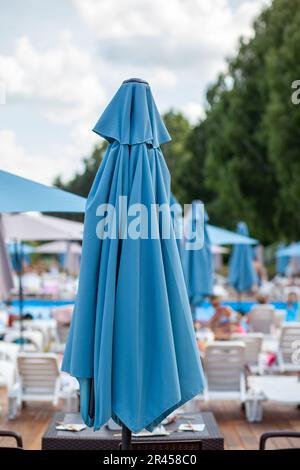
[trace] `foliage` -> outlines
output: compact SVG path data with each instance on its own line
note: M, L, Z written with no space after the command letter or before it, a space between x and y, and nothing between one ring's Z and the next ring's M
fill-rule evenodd
M272 4L262 12L253 24L253 35L250 40L241 39L236 55L227 61L227 70L208 88L205 118L193 127L181 113L172 110L165 114L164 119L173 141L163 146L163 151L172 176L172 192L183 204L195 199L202 199L206 205L212 222L233 229L239 219L245 220L248 224L252 235L267 244L280 239L287 241L299 239L300 219L298 212L300 197L300 107L291 102L292 82L300 78L300 0L273 0ZM86 196L106 148L104 143L94 150L90 158L84 160L84 170L65 185L57 178L56 185Z

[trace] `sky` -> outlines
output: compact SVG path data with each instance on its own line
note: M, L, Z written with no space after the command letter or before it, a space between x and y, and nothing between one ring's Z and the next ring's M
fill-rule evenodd
M137 76L145 79L150 83L159 111L164 112L171 108L182 111L194 123L204 115L206 89L219 72L226 70L226 58L235 54L240 35L248 37L252 34L251 23L269 0L45 0L0 0L0 168L50 185L58 174L66 181L72 177L75 171L82 171L82 158L88 156L99 139L91 130L105 107L124 79Z

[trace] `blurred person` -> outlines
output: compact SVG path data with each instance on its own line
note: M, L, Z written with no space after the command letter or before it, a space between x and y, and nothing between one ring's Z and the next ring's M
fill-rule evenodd
M258 286L262 286L264 282L268 281L267 276L267 272L265 267L259 260L255 259L253 261L253 266L255 271L257 275L257 280Z
M209 325L215 336L215 340L222 339L229 339L233 333L240 332L244 332L243 328L240 325L240 320L238 312L234 311L231 307L222 305L220 296L214 294L210 297L210 301L212 306L214 310L214 313L210 321Z
M261 311L265 310L267 311L271 311L275 314L275 310L276 310L273 304L269 303L269 296L265 293L261 291L257 293L256 298L256 302L251 308L247 316L247 322L248 326L251 323L253 311L257 310Z

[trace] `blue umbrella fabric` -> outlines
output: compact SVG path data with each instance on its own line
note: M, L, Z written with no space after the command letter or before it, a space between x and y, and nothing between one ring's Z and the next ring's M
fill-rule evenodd
M243 235L239 233L233 232L223 228L218 227L213 225L207 224L207 228L210 239L212 245L256 245L259 241L248 236Z
M29 245L21 243L22 242L13 242L11 241L7 243L8 249L11 258L11 262L13 267L16 271L20 271L21 269L20 262L24 262L27 264L25 265L30 265L31 261L31 255L35 252L35 248Z
M183 221L182 208L178 201L172 193L171 194L170 200L171 214L175 236L180 257L181 261L183 260Z
M20 242L14 243L16 242L9 241L7 244L8 250L10 255L14 255L16 247L16 244L19 252L21 249L21 244ZM24 255L30 255L36 252L36 250L33 246L23 243L22 244L22 250Z
M207 227L207 223L209 219L207 212L205 210L204 215L204 227L199 225L199 229L204 230L203 244L202 248L195 250L190 250L186 249L186 244L184 244L184 262L183 260L185 278L188 292L189 300L192 307L195 307L201 304L206 297L212 294L213 290L213 259L211 247L211 243ZM196 222L198 210L197 209L198 204L202 205L202 201L193 201L190 210L191 212L187 222L192 224L192 231L195 232L196 228Z
M244 245L238 244L234 246L230 259L229 264L229 282L233 288L234 287L236 291L240 293L249 291L252 287L257 281L257 276L254 269L253 264L254 255L251 245ZM248 237L249 234L247 225L243 222L239 222L237 226L237 233L244 236Z
M87 201L79 286L70 332L65 351L62 369L78 379L80 384L81 413L85 423L97 430L112 417L116 422L121 423L135 433L144 428L151 429L172 411L201 392L203 388L203 374L194 335L189 304L170 214L170 176L159 145L169 141L170 137L158 112L148 83L133 79L124 82L96 124L94 131L110 143L96 176ZM125 235L131 221L130 216L121 231L108 229L109 236L97 236L96 228L99 223L99 208L101 204L113 206L123 221L124 215L119 196L127 196L129 210L136 204L143 204L148 210L155 204L164 204L167 208L170 237L162 237L162 223L157 211L153 221L158 233L158 237L141 236L135 239Z
M279 250L278 249L277 256L279 258L283 258L287 257L288 259L291 257L300 257L300 242L296 242L298 243L293 243L290 245Z
M47 186L19 176L0 170L0 213L19 212L27 212L31 211L40 212L84 212L85 208L85 198L73 194L53 187Z
M288 265L290 260L290 256L285 254L285 250L289 247L286 247L282 242L279 246L278 250L276 253L276 272L282 275L285 275L286 271ZM300 247L299 249L299 257L300 255Z

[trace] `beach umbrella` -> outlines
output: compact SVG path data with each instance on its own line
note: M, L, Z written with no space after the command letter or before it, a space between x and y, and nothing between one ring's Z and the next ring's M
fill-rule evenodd
M69 251L74 254L81 255L82 249L80 244L75 242L61 241L52 241L54 242L44 243L35 248L35 252L37 253L44 254L65 254Z
M85 423L97 430L111 418L122 425L122 448L129 448L131 431L138 432L145 428L151 430L175 409L198 394L203 388L203 376L192 323L190 309L170 214L170 175L159 146L169 141L170 137L159 115L148 84L138 79L132 79L124 82L96 124L94 131L110 143L96 176L88 197L85 221L79 286L69 335L63 361L62 370L77 378L80 384L81 413ZM165 207L163 220L157 208Z
M184 244L184 259L183 263L186 282L190 303L193 308L202 303L205 298L213 293L213 261L210 237L207 228L208 214L204 209L204 225L200 222L201 212L203 205L201 201L193 201L189 212L185 221L185 236L190 229L195 233L197 229L203 231L203 246L198 249L187 249L187 243Z
M19 213L17 214L3 214L3 222L5 229L6 236L9 240L18 242L35 241L48 241L52 240L59 241L81 241L83 236L83 224L79 222L69 220L58 217L49 216L38 214ZM15 251L13 247L11 251ZM21 244L24 248L24 243Z
M9 258L7 247L5 243L5 235L3 223L1 213L0 216L0 299L4 299L8 298L11 290L14 286L13 277L12 267L10 257Z
M18 265L19 261L18 256L18 254L16 258L16 252L20 253L22 249L22 259L27 264L25 265L30 265L31 260L30 256L35 252L35 248L34 247L27 244L15 241L15 242L10 241L6 243L8 250L8 251L10 255L13 268L17 271L18 269ZM5 215L1 216L5 218Z
M276 253L276 272L282 275L285 275L286 271L288 265L290 260L290 256L286 254L284 250L288 248L289 247L286 247L284 243L281 243L278 248L277 252ZM299 251L299 257L300 255L300 249Z
M35 182L31 180L0 170L0 213L11 212L28 212L32 211L37 212L84 212L85 208L85 200L84 198L56 188Z
M240 293L249 291L252 287L257 281L257 276L254 269L253 264L254 254L251 245L241 244L236 244L233 248L229 263L229 282L231 285L240 295ZM248 228L245 222L239 222L237 226L237 233L244 236L248 237Z
M211 243L214 245L254 245L258 243L258 241L248 236L243 235L243 234L230 231L213 225L207 224L207 229L210 239Z
M282 248L278 250L277 255L278 258L281 258L300 257L300 244L299 242L297 243L293 243L290 245L286 247L282 247Z
M294 242L288 246L280 249L276 252L277 260L277 266L280 262L280 267L281 269L285 268L284 271L288 275L296 275L299 273L300 259L300 242Z
M36 240L36 234L29 225L34 223L34 219L23 218L23 223L20 223L21 214L17 214L13 215L4 213L28 212L33 211L38 212L42 211L49 212L84 212L86 200L81 197L59 189L41 184L25 178L0 170L0 213L2 213L5 233L7 237L12 239L15 243L15 256L19 286L19 306L21 337L22 339L23 321L22 323L23 309L22 266L23 254L22 241L27 240ZM48 232L49 238L43 238L46 240L51 240L50 232L56 232L56 221L48 222ZM32 235L28 238L22 236L30 232ZM69 232L71 237L70 229L65 228L65 233ZM15 223L18 217L19 223ZM75 235L73 239L77 239ZM66 227L66 221L64 225Z

